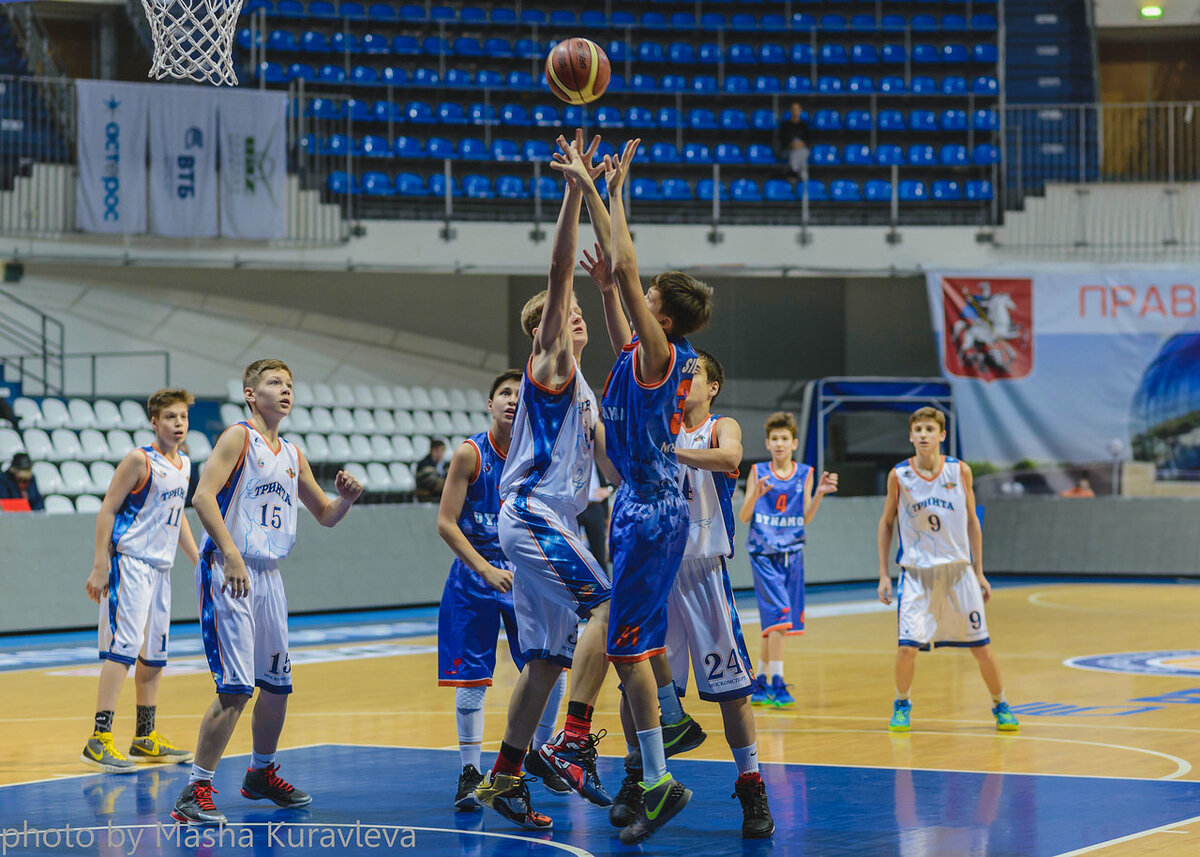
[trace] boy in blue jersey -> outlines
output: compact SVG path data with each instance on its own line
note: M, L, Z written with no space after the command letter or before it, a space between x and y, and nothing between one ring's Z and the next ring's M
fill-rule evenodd
M89 598L101 605L99 626L101 667L93 735L86 743L81 759L107 773L134 773L134 761L183 763L192 761L192 753L173 745L155 730L156 704L162 669L166 662L171 606L170 574L178 544L193 564L198 560L198 550L183 511L190 472L190 460L178 451L188 432L188 409L195 399L184 389L160 389L148 398L147 410L155 437L153 444L130 451L117 466L97 516L93 569L84 586ZM114 712L122 685L135 660L137 725L128 758L115 747L112 731Z
M970 648L993 702L992 713L999 731L1016 731L1020 726L1006 699L1002 677L991 648L984 607L992 592L983 570L981 525L976 511L972 471L966 463L943 455L940 448L946 437L944 413L934 407L923 407L910 415L909 424L914 456L896 465L888 474L886 499L877 534L879 565L878 598L885 604L891 603L892 593L888 559L894 531L899 524L900 548L896 558L902 572L897 584L898 646L894 667L896 694L889 731L908 732L911 719L911 689L918 650L944 646Z
M451 457L439 506L438 533L456 555L445 585L439 612L439 685L455 687L455 705L462 767L454 801L458 811L473 811L481 808L473 792L483 777L480 768L486 688L492 684L499 627L503 620L511 657L519 673L524 664L512 599L513 567L500 548L496 522L500 509L499 480L509 448L522 373L511 369L493 380L487 402L492 418L490 429L468 438ZM534 739L533 750L539 749L552 735L567 676L563 673L553 688ZM571 789L532 751L525 758L525 766L551 790L560 793Z
M654 674L648 659L665 649L668 596L679 567L688 533L688 506L681 489L675 447L697 358L685 336L705 327L711 315L712 289L678 270L656 275L644 294L624 209L623 190L640 140L628 141L620 157L605 157L609 209L605 218L601 199L584 165L572 162L562 167L582 184L598 241L598 260L589 259L589 272L601 289L610 340L619 355L604 388L602 406L609 456L622 479L614 504L611 537L614 576L607 653L619 673L635 726L643 765L643 802L635 819L620 832L624 844L639 842L683 809L692 793L667 772ZM638 337L631 336L629 319Z
M783 678L784 635L804 633L804 580L803 549L806 525L817 514L823 495L837 491L838 476L824 471L819 481L812 486L813 468L794 460L793 455L798 446L798 426L790 413L779 412L771 415L765 423L766 447L771 455L771 461L754 465L748 477L744 501L739 513L739 520L750 525L746 543L754 578L762 635L761 652L752 704L785 708L794 706L795 702Z

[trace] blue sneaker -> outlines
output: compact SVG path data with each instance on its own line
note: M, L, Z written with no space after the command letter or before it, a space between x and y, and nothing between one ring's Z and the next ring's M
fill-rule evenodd
M997 704L992 710L992 712L996 720L996 727L998 731L1017 731L1019 728L1019 723L1006 700Z
M772 704L772 700L765 675L760 673L755 678L753 686L754 689L751 698L751 706L767 707Z
M772 677L772 682L770 690L772 701L772 705L777 708L791 708L795 706L795 700L787 690L788 685L784 683L782 676L777 675Z
M889 725L889 731L896 732L906 732L910 731L911 701L898 699L894 701L894 710Z

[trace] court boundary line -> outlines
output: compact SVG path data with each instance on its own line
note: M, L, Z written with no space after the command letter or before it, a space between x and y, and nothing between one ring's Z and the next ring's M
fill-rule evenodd
M1171 831L1176 827L1200 821L1200 815L1189 818L1108 840L1078 849L1053 855L1056 857L1074 857L1095 852L1101 849L1142 838L1157 833Z

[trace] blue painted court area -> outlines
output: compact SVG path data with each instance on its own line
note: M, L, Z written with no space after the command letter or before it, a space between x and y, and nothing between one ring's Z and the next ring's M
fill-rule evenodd
M281 752L281 774L313 794L313 804L305 810L282 810L243 799L238 792L245 757L227 757L218 772L216 803L231 819L223 833L176 827L167 814L187 775L186 767L144 769L131 776L93 775L0 788L0 855L92 854L111 855L238 855L414 853L434 857L577 854L746 855L1011 855L1047 857L1195 816L1200 802L1200 783L772 764L763 769L778 830L772 840L753 842L740 839L740 806L732 797L733 763L675 760L671 770L696 793L684 812L640 847L621 846L605 812L573 796L553 796L534 783L534 806L555 818L553 835L523 834L492 811L457 814L451 804L457 772L457 751L324 745ZM622 774L618 758L601 758L600 775L615 790Z

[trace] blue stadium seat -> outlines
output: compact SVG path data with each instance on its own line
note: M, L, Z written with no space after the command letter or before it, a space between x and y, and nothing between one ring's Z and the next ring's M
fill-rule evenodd
M979 43L972 46L971 56L972 60L977 63L994 64L998 62L998 51L996 45L992 43Z
M529 126L531 122L528 112L524 106L519 104L504 104L500 110L500 120L502 124L512 126Z
M256 30L252 36L250 28L238 28L238 30L235 38L235 42L238 47L247 51L256 46L261 47L264 43L263 33Z
M822 181L814 179L810 179L804 183L803 187L798 187L797 192L798 196L805 194L810 201L827 201L829 197L825 185Z
M724 84L723 89L726 93L737 94L748 94L751 90L750 81L745 75L727 75Z
M418 22L426 20L426 11L424 5L411 4L401 5L398 11L398 17L400 21L407 22Z
M900 111L892 109L879 110L877 118L877 126L880 131L902 131L907 130L907 124L903 115Z
M942 15L940 27L943 32L955 32L967 30L968 25L967 18L963 15L955 13Z
M817 22L814 16L810 14L797 12L792 14L791 23L791 29L797 31L808 31L816 28Z
M880 54L880 61L884 64L905 64L907 57L907 53L903 44L889 43L882 46Z
M404 111L407 121L411 123L424 124L433 124L436 120L432 109L428 103L417 101L405 103Z
M528 59L538 59L542 57L542 48L536 41L526 38L521 38L516 41L513 46L514 54L518 57ZM502 79L503 76L496 72L495 74ZM621 59L616 61L624 61L625 57L621 57Z
M940 90L938 84L932 77L924 76L914 76L911 81L911 93L919 95L929 95L938 94Z
M940 150L940 161L943 166L965 166L970 163L970 159L966 147L960 144L944 144Z
M833 44L825 44L820 47L819 56L819 63L829 65L844 65L850 63L845 46L835 43Z
M498 124L498 114L495 106L487 103L476 102L471 104L468 109L468 113L470 124L483 126Z
M557 126L560 122L560 118L558 109L551 105L542 104L533 106L529 112L529 117L532 124L539 127L544 127Z
M660 85L660 89L665 92L669 92L686 91L689 87L689 82L687 78L681 75L673 74L666 74L661 78Z
M503 84L503 77L499 72L487 69L480 69L475 73L474 82L476 87L492 89L501 87Z
M937 161L936 154L933 146L928 144L912 144L908 150L908 161L911 166L937 166Z
M696 60L695 48L690 44L685 42L672 42L667 49L667 55L670 62L676 64L693 64Z
M999 126L998 116L996 111L988 109L976 109L972 115L972 125L975 130L986 131L993 131L998 130Z
M877 28L877 22L875 16L870 14L861 13L853 15L850 21L850 29L855 31L864 32L874 32Z
M724 29L728 26L724 15L720 13L715 13L709 12L701 14L699 25L701 29L713 31Z
M892 13L882 15L880 29L884 31L893 32L902 32L907 29L908 24L906 19L903 15Z
M388 66L383 69L380 73L380 82L384 84L389 84L395 86L407 86L410 79L408 73L404 68Z
M755 143L748 146L746 152L747 163L759 165L767 165L776 163L775 153L771 147L765 144Z
M367 20L367 15L364 6L358 2L342 2L338 8L339 15L343 20L352 21L363 21Z
M514 70L508 72L505 78L505 84L508 88L515 89L527 89L533 86L532 76L529 72Z
M895 76L883 76L879 82L879 92L887 94L901 94L907 92L907 85L902 77Z
M942 93L948 95L965 95L967 91L966 79L958 75L951 75L943 78L941 86Z
M356 34L334 33L330 38L330 49L332 53L343 54L347 54L362 53L361 39Z
M831 182L830 191L831 198L836 202L857 202L861 201L861 196L859 186L855 180L838 179Z
M835 146L827 144L817 144L812 147L810 151L810 162L819 166L828 166L840 164L840 159L838 151Z
M649 108L633 106L627 109L625 116L625 122L627 127L634 128L652 128L656 125L653 112Z
M447 6L432 6L429 12L429 19L433 21L452 22L457 20L457 12L453 7Z
M718 86L716 77L711 75L698 75L693 78L691 89L695 92L700 93L714 93L718 91Z
M378 122L404 122L404 117L401 105L396 103L385 100L376 100L372 107L372 118Z
M666 57L663 45L658 42L644 41L638 44L636 52L636 59L640 62L660 63L665 61Z
M952 108L942 111L940 118L940 126L943 131L967 131L967 120L966 111Z
M406 35L398 35L393 37L391 45L391 53L400 56L414 56L420 54L420 43L415 37Z
M911 56L911 61L915 64L936 64L941 62L940 51L935 45L921 43L912 45Z
M752 179L744 178L738 178L733 181L731 187L731 196L734 201L749 202L761 202L763 199L758 183Z
M519 15L521 24L529 24L544 25L548 23L548 16L546 12L542 10L534 8L524 8Z
M717 43L707 42L699 45L697 50L696 61L702 64L717 64L721 62L723 58L722 52L720 47Z
M771 13L762 15L759 20L759 29L763 32L769 33L782 32L786 31L787 27L787 23L785 17L779 14Z
M619 108L608 106L600 106L594 110L593 118L596 124L601 128L621 128L625 127L623 112Z
M682 125L683 121L681 113L677 108L669 107L661 107L656 112L656 123L658 127L666 129L673 129Z
M430 137L426 144L427 155L431 158L446 160L458 160L458 151L453 141L445 138L437 137Z
M459 20L464 24L469 24L475 26L483 25L487 23L487 13L483 8L477 7L464 6L459 13Z
M684 201L693 199L691 186L686 179L680 178L668 178L663 180L660 187L662 196L664 200L675 201Z
M550 12L549 25L557 27L576 27L580 21L574 11L567 9L557 9Z
M719 124L722 129L733 130L742 130L750 127L748 118L744 110L733 108L728 108L721 111L719 118Z
M957 201L962 199L962 190L959 182L952 180L938 180L933 182L931 190L931 196L934 200L943 201Z
M667 29L667 21L666 17L663 13L654 11L647 11L642 14L640 21L641 27L645 29Z
M654 91L658 89L658 82L652 75L637 73L631 76L629 83L629 89L636 91Z
M340 106L337 101L327 98L316 97L308 100L305 115L312 118L327 119L341 119L341 114Z
M782 87L778 78L770 75L760 75L754 79L753 88L756 93L777 93L781 91Z
M876 162L869 145L863 144L849 144L843 147L842 156L843 162L848 165L857 166L873 166Z
M539 196L543 199L552 199L562 195L562 189L559 181L552 176L547 175L543 175L537 178L530 178L529 183L530 195Z
M607 89L610 92L624 91L627 87L626 81L623 75L615 73L611 73L609 84Z
M635 177L632 181L630 188L631 195L633 199L648 201L660 201L662 198L657 182L653 179L641 177Z
M702 179L697 182L696 187L696 199L712 201L715 187L712 179ZM727 182L721 182L718 191L720 200L724 201L730 198Z
M688 143L684 145L682 153L683 161L688 164L699 164L703 165L713 163L713 155L709 146L701 143Z
M936 131L938 127L937 115L934 111L926 109L915 109L910 112L908 125L911 131Z
M514 57L512 46L506 39L493 37L485 40L483 44L483 50L485 55L490 58L504 59Z
M817 91L821 93L839 93L843 91L844 87L842 79L838 77L828 76L820 76L817 82Z
M968 180L965 184L965 199L975 201L991 201L994 197L994 191L991 182L987 180Z
M509 7L501 6L494 6L489 13L489 21L494 26L511 26L518 24L518 19L515 10Z
M308 6L308 15L310 18L331 20L338 17L336 8L332 3L325 0L312 0Z
M764 186L764 196L767 201L778 202L788 202L795 201L796 197L795 191L791 183L787 181L779 179L769 179Z
M811 64L814 58L814 54L810 45L806 43L796 43L791 45L789 53L791 63L796 64Z
M449 125L463 125L467 124L467 117L466 112L462 105L455 102L444 102L437 105L436 112L439 123Z
M736 43L730 46L728 53L728 61L732 64L738 65L755 64L757 61L757 53L755 48L752 44Z
M719 143L714 150L714 158L717 163L724 164L744 164L746 161L745 155L741 146L733 143Z
M440 36L428 36L421 40L421 47L422 53L428 56L447 56L452 55L452 50L447 39ZM335 52L337 49L335 40L339 34L335 34L331 39Z
M472 79L471 74L468 70L459 68L450 68L446 70L442 82L444 86L458 88L466 88L472 86Z
M524 160L546 162L550 161L552 156L552 148L550 144L543 140L538 140L527 140L522 144L521 151L521 155Z
M755 31L759 29L758 20L756 16L752 14L742 13L736 13L731 16L729 20L729 28L734 31L745 32Z
M681 163L680 153L673 143L658 142L651 145L650 150L650 159L655 163Z
M972 82L971 87L971 92L975 94L995 95L998 91L998 83L995 77L988 75L977 76Z
M343 102L342 113L343 118L350 119L356 122L366 122L371 121L372 116L370 106L364 101L359 99L351 98Z
M878 64L880 60L878 53L874 45L868 44L854 44L851 49L850 56L851 62L858 65L871 65Z
M290 19L302 19L307 17L307 11L302 3L297 0L279 0L276 9L276 15L283 18Z
M626 10L612 10L610 17L610 25L615 28L630 28L637 25L637 18L633 13Z
M481 43L477 38L471 37L459 37L454 40L452 44L452 53L457 56L470 57L480 57L484 55L484 51Z
M892 186L890 181L876 179L872 179L865 182L864 189L864 197L867 201L886 202L891 200L892 194Z
M823 109L816 111L813 120L813 125L817 130L824 131L833 131L840 130L842 126L841 121L841 116L838 111L830 109Z
M916 180L903 180L899 182L898 194L900 201L923 201L927 199L926 187L923 181Z
M462 190L460 181L455 177L448 186L444 173L439 172L431 175L428 181L429 195L435 197L444 197L449 186L451 197L462 197Z
M783 65L786 61L787 55L783 45L776 43L762 43L758 49L758 63L765 65Z
M497 138L492 141L491 151L491 155L494 160L504 162L518 161L521 160L521 153L516 142L511 140Z
M345 82L346 78L345 70L340 66L326 65L321 67L318 73L318 78L321 82L330 83L340 83ZM270 81L269 76L266 80Z
M393 142L393 150L396 156L403 158L420 158L425 156L425 150L421 140L414 137L404 136L397 136Z
M367 33L362 37L361 46L362 53L373 55L387 55L390 51L390 46L388 37L378 33Z
M269 51L295 51L299 50L299 42L295 34L290 31L280 30L273 30L268 34L266 45Z
M861 75L850 76L846 84L847 91L852 93L861 94L867 94L875 92L875 81L873 77Z
M785 83L785 91L790 94L806 94L813 92L813 87L811 79L806 75L793 75L788 77Z
M965 63L969 61L970 55L966 46L962 44L952 43L948 43L942 46L942 63Z
M375 85L378 81L378 74L377 70L370 66L358 65L352 66L349 82L355 85Z
M353 177L353 181L345 171L333 171L327 176L326 183L327 188L332 194L339 195L356 194L361 192L361 187L360 182L357 176Z
M977 13L972 15L969 24L971 29L982 31L995 31L997 27L996 17L988 13Z
M867 110L856 109L846 111L845 116L845 125L848 130L859 131L870 131L872 127L872 122L871 113Z
M248 0L243 5L240 12L241 15L251 15L260 10L264 11L268 17L274 15L274 8L270 0Z
M983 143L975 145L972 155L972 161L978 165L989 165L999 163L1001 159L1000 150L996 145L987 143Z
M938 30L938 22L932 15L926 14L916 14L911 17L909 21L909 27L915 32L932 32Z
M608 21L604 12L597 10L587 10L580 14L579 22L582 27L590 29L602 29L608 27Z
M412 70L411 75L411 83L415 86L437 86L440 81L440 77L436 69L420 67Z
M880 144L876 149L876 163L882 166L903 165L905 162L903 152L898 144Z
M258 73L258 77L269 83L287 83L287 75L281 64L274 62L263 62L259 64Z
M768 109L759 109L754 111L751 118L752 126L757 130L772 130L777 127L777 121L775 113Z
M465 176L463 180L464 195L468 198L481 199L492 199L495 195L489 178L482 175L473 174Z
M292 63L287 70L287 76L289 81L298 79L307 81L311 81L315 80L316 74L312 66L304 63Z
M845 17L839 14L823 14L819 20L819 27L822 31L835 32L841 32L847 30L847 23Z
M390 146L384 137L377 135L367 135L360 140L359 149L359 154L363 157L373 157L390 158L394 156Z
M692 108L688 113L688 126L693 129L705 130L717 128L716 114L712 110L705 108Z

